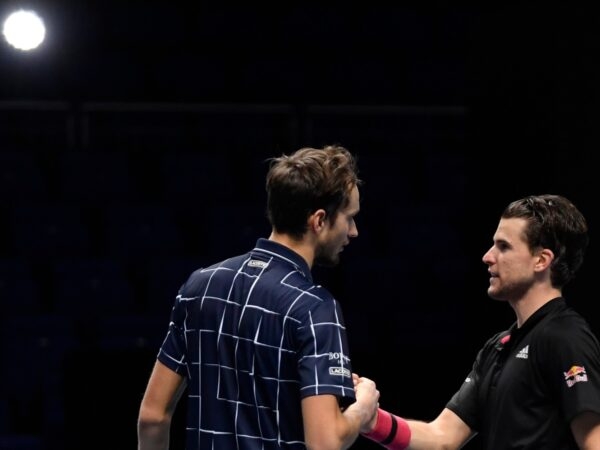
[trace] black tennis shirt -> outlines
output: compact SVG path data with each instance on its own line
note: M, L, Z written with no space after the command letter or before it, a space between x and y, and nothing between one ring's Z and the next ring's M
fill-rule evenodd
M478 354L471 371L459 390L448 403L446 407L454 412L475 431L479 433L485 450L538 449L577 449L570 427L570 422L576 415L585 411L600 412L600 346L588 323L560 297L547 303L537 311L519 328L514 323L508 330L498 333L488 340Z

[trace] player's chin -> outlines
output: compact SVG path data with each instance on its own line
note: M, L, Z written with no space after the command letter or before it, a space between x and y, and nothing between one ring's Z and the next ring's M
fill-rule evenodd
M338 265L340 261L339 253L335 255L333 255L327 259L325 265L329 267L334 267Z
M339 264L341 258L340 253L342 252L339 252L330 256L330 262L331 266L335 266Z
M339 262L340 258L337 254L333 255L321 255L315 259L315 264L325 267L332 267L336 266Z
M490 286L487 291L488 297L495 300L499 300L500 301L504 299L503 295L501 290L493 287L494 286Z

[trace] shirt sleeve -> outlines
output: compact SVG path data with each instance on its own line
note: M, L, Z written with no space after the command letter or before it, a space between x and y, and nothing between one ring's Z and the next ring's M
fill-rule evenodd
M445 406L456 414L473 430L479 430L480 426L478 408L477 403L478 393L480 389L480 378L478 370L479 362L481 355L481 351L473 365L472 369L466 377L458 391L453 396Z
M503 340L511 331L507 330L496 334L488 340L478 353L471 370L463 382L460 388L445 406L456 414L474 431L479 431L481 428L481 420L483 416L481 409L483 404L482 393L483 385L489 383L489 378L492 374L491 367L493 364L493 355L503 347Z
M186 351L184 327L185 311L180 296L178 296L173 307L166 337L162 344L157 357L159 361L177 373L184 376L187 374L186 357Z
M540 369L539 375L560 404L566 419L570 421L578 414L585 411L592 411L600 413L600 347L596 338L583 318L570 316L558 319L551 327L546 327L544 331L545 335L540 341L543 348L537 350L535 354L538 359L536 364Z
M313 395L330 394L337 395L343 407L355 401L354 387L352 380L352 368L349 353L346 328L339 304L333 298L322 302L307 312L306 320L299 326L298 334L300 354L298 360L301 393L302 397Z

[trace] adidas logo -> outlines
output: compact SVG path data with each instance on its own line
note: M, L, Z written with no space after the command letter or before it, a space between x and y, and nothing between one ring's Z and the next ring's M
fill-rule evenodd
M528 359L528 353L529 345L527 345L519 351L516 356L516 358L527 359Z

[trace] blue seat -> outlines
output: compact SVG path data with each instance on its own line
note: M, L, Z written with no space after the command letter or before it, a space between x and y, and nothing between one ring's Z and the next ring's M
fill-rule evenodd
M0 260L0 308L4 314L8 315L23 314L36 314L41 313L48 309L42 302L42 294L39 281L35 276L31 265L27 260L20 258L4 258Z
M9 217L9 225L15 253L19 257L38 259L71 256L82 256L90 253L92 246L92 236L82 209L77 205L55 202L28 204L16 206Z
M130 201L139 198L137 179L131 174L136 173L131 166L128 152L94 151L65 151L58 154L55 170L58 194L61 199L68 201L103 202L119 200L124 201Z
M463 247L461 231L457 218L453 216L455 211L442 199L429 202L425 201L410 208L395 208L389 210L385 220L394 226L388 235L388 242L390 255L403 255L408 258L415 258L421 261L442 256L441 252L460 254Z
M31 151L23 150L21 151L11 150L0 151L0 202L4 205L13 205L25 202L33 202L44 201L48 199L49 188L48 177L38 153Z
M55 261L51 267L53 279L53 311L58 314L81 318L87 316L88 320L93 320L99 316L118 314L129 314L136 311L136 293L134 284L123 265L118 260L107 258L87 258L63 258Z
M160 203L145 204L115 204L107 205L103 210L107 256L119 258L125 261L142 261L149 257L177 255L185 250L181 229L172 209L168 206Z
M45 447L41 436L25 434L7 434L5 435L0 435L0 450L43 450Z
M271 230L266 214L265 204L253 203L240 199L240 200L217 204L205 209L206 216L203 225L205 231L201 251L202 257L213 262L252 250L258 237L268 237Z
M439 198L439 193L444 191L444 195L453 199L453 213L462 215L470 205L468 202L469 195L467 193L469 190L468 181L468 159L464 153L459 151L453 152L448 149L445 153L437 154L433 153L428 155L425 164L423 173L423 185L427 187L427 197L430 201Z
M238 185L236 174L237 162L234 158L223 153L217 153L182 151L176 152L166 152L160 155L159 167L162 184L162 199L170 203L175 202L186 204L192 207L199 202L206 203L214 203L231 200L237 195L243 193L244 187Z
M64 416L61 398L63 394L64 382L64 364L70 354L82 344L73 322L67 317L54 315L20 315L3 317L0 326L0 358L3 362L0 374L0 397L9 403L8 420L12 431L18 431L24 434L40 436L62 426Z
M167 333L169 322L169 315L157 316L139 314L119 315L104 316L99 318L97 324L97 339L96 346L100 351L107 352L135 352L146 353L155 356L157 353Z

